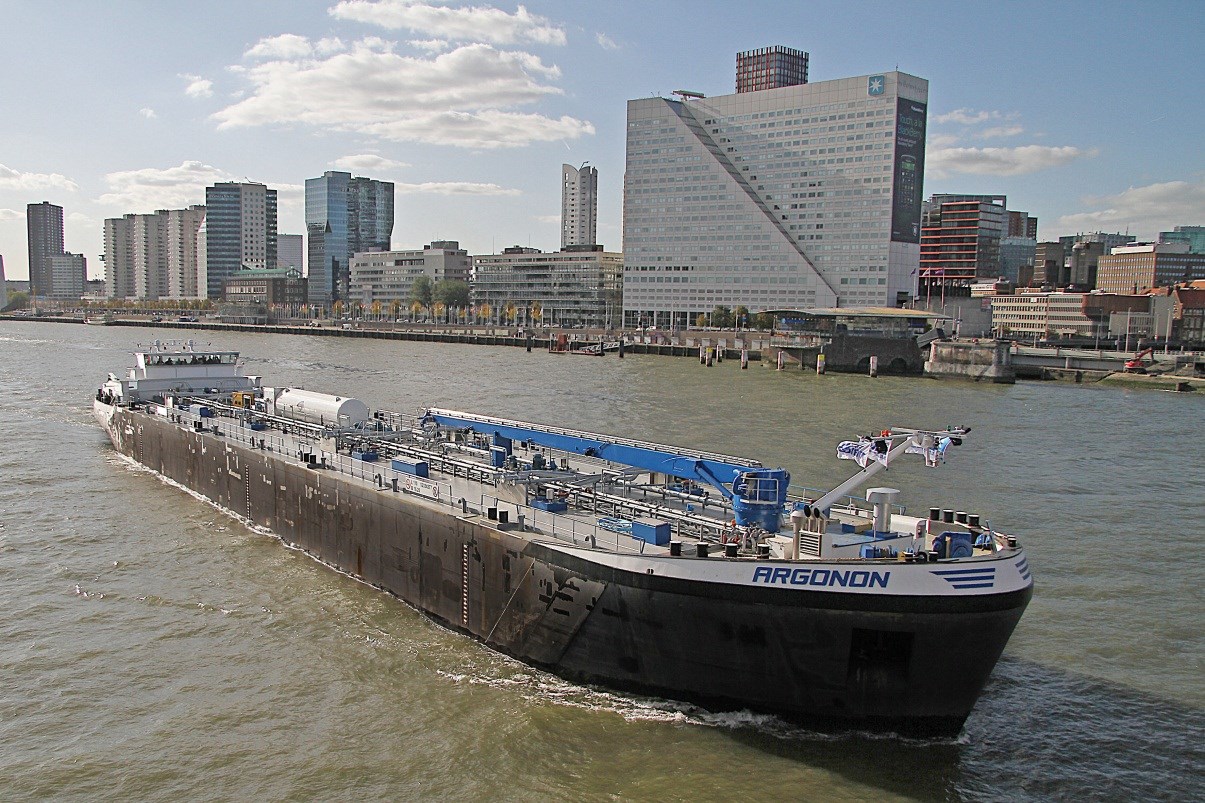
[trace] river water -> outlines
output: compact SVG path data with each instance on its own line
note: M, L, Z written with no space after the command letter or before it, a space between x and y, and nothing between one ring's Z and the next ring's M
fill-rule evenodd
M837 440L890 426L972 425L972 435L939 470L911 463L888 475L912 510L949 506L977 513L1025 542L1036 577L1036 594L959 739L918 741L858 734L820 735L752 714L713 714L666 701L629 697L564 683L442 629L403 603L335 572L119 458L90 416L91 395L108 371L124 371L136 342L164 336L163 330L0 321L0 798L7 800L717 800L738 799L843 800L1205 799L1205 692L1202 639L1205 514L1205 397L1052 383L1008 386L788 372L658 357L583 359L508 348L294 336L201 332L199 342L240 350L265 383L336 392L401 412L432 404L751 456L790 469L796 483L829 487L845 477L850 465L833 458Z

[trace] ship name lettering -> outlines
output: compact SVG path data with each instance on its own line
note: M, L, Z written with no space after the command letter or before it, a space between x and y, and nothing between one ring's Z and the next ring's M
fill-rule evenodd
M888 587L891 571L850 570L778 567L761 566L755 569L752 579L754 583L777 585L810 586L830 587L835 586L857 588Z

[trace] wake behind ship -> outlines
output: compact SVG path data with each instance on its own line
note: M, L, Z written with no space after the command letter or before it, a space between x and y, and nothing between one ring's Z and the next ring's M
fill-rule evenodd
M840 445L836 456L857 462L861 470L828 493L795 487L786 471L743 458L437 408L409 416L370 408L356 399L264 385L244 371L236 351L199 351L190 344L156 344L138 352L126 377L111 374L94 398L94 412L118 451L325 561L413 604L435 620L509 655L573 680L697 703L715 710L755 709L815 728L890 731L913 735L954 735L961 729L1032 595L1033 579L1018 541L983 525L978 515L934 508L921 517L907 515L894 488L870 488L863 498L850 495L883 468L907 457L938 467L969 430L892 429Z

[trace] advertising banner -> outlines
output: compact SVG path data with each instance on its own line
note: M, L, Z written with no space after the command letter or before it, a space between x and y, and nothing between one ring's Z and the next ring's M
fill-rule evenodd
M927 108L925 103L899 98L897 104L891 240L896 242L919 243L920 237Z

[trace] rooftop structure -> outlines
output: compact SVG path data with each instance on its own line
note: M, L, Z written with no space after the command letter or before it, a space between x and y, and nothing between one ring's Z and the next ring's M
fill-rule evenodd
M772 46L738 53L736 69L736 93L742 93L801 85L808 83L808 68L809 56L807 52L781 46Z

